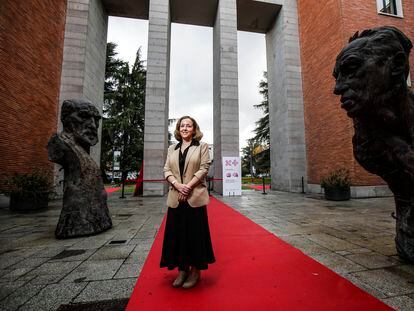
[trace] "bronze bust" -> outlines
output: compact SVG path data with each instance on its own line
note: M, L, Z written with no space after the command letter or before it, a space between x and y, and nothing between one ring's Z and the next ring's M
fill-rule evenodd
M59 164L64 168L64 189L63 206L55 234L57 238L67 238L95 234L106 230L112 227L112 223L107 206L107 195L104 187L100 169L90 155L90 147L98 143L98 128L101 117L98 110L91 102L84 100L65 100L62 105L61 118L63 125L63 131L59 134L54 134L50 139L48 145L49 160Z
M409 72L409 54L413 44L401 31L394 27L386 26L366 30L355 34L337 57L333 74L336 80L334 93L341 96L341 106L353 120L354 126L353 147L354 155L359 164L368 171L381 177L388 185L395 197L396 209L394 216L396 220L396 248L400 257L410 262L414 262L414 114L414 96L407 85L407 79Z

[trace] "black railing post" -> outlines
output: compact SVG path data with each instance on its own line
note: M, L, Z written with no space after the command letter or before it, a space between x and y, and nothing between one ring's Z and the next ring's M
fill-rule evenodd
M265 184L265 178L266 177L262 176L263 191L262 195L263 194L268 194L266 193Z

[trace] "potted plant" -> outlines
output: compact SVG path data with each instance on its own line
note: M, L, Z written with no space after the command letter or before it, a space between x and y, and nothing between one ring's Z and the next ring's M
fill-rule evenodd
M351 181L348 170L344 168L340 168L333 171L321 179L321 187L324 189L325 199L330 200L337 201L350 200L350 189Z
M10 210L19 212L32 211L47 208L50 196L54 193L52 184L48 176L40 171L37 170L31 173L21 174L17 174L6 181L6 185L8 186L6 193L10 196Z

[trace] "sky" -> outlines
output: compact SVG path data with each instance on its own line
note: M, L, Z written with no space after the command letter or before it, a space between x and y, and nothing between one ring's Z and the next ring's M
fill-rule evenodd
M178 118L183 115L189 115L195 118L204 134L203 141L213 144L213 28L172 23L171 30L170 79L169 118ZM247 138L252 138L256 120L263 116L263 111L252 106L260 103L262 99L258 86L266 67L265 36L261 34L242 32L238 31L238 67L239 89L239 134L240 148L245 147ZM113 42L117 44L118 57L128 62L132 65L135 59L136 52L140 46L143 60L147 59L148 20L143 20L113 17L109 17L108 36L108 42Z

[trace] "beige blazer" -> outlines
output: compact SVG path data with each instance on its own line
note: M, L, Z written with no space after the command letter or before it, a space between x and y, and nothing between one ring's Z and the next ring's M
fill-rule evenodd
M207 175L211 162L209 154L208 144L206 143L200 142L199 146L190 146L185 161L183 175L183 179L181 181L179 165L179 148L176 149L177 144L171 145L168 149L167 159L164 168L164 174L166 179L171 175L175 177L178 182L186 184L195 176L201 181L192 191L188 197L188 204L192 207L198 207L206 205L209 203L209 196L205 178ZM176 208L179 204L178 197L178 191L170 184L167 201L167 205L172 208Z

